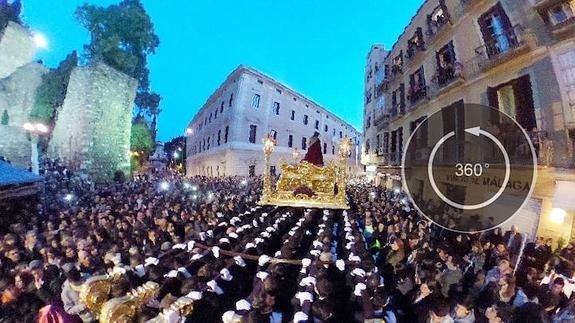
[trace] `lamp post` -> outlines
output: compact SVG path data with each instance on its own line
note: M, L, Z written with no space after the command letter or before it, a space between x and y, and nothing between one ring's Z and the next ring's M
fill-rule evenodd
M38 148L39 136L47 134L49 131L49 127L41 123L37 123L25 122L23 128L30 134L31 150L31 158L32 172L35 174L39 174L39 163L40 157Z
M270 134L263 139L264 160L265 160L264 170L263 185L262 201L266 201L271 193L271 180L269 172L269 157L273 152L275 148L276 142Z

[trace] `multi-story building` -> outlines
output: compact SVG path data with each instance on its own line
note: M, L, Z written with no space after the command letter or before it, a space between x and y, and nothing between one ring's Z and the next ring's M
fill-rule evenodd
M381 144L383 139L375 126L374 121L382 117L385 105L385 96L383 95L385 75L386 75L384 61L387 55L383 45L373 45L371 48L367 57L367 63L365 69L365 75L364 84L365 90L364 113L364 125L361 162L366 168L366 174L370 179L374 179L377 173L377 157L382 155Z
M231 73L217 90L213 93L187 126L187 149L186 172L188 176L198 175L213 176L251 176L263 174L264 168L263 139L270 134L276 141L275 151L270 158L270 172L279 174L281 161L290 162L302 159L308 147L309 139L317 130L322 146L322 150L325 162L338 158L338 143L343 138L350 138L356 147L361 144L361 134L350 125L318 104L261 72L245 66L240 66ZM355 148L348 160L348 171L353 174L361 169L359 162L359 149Z
M575 190L575 179L573 151L573 139L575 133L575 0L428 0L423 3L385 59L383 93L375 93L384 97L384 113L373 121L381 140L378 146L383 153L378 162L378 172L385 175L387 186L400 186L401 156L410 135L421 121L430 115L456 103L477 103L498 108L513 117L527 131L538 148L538 175L532 198L514 219L525 232L547 236L571 238L575 212L575 202L567 196ZM451 118L464 118L465 110L460 114Z

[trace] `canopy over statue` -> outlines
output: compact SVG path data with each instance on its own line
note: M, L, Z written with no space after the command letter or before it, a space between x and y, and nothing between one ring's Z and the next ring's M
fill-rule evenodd
M346 163L351 151L351 142L347 137L340 141L338 154L339 160L334 160L324 164L319 133L315 132L310 139L310 144L305 156L301 162L292 164L282 162L280 166L281 174L274 188L272 188L270 174L265 172L263 192L259 204L264 205L270 205L300 207L312 207L332 209L350 209L345 195L346 179ZM269 158L275 147L275 142L272 137L266 137L264 141L265 169L269 169Z

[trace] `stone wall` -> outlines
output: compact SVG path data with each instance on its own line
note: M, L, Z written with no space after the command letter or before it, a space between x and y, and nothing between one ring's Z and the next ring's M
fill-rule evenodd
M7 77L13 73L19 68L31 62L34 58L37 49L30 33L27 29L18 24L10 21L7 26L0 34L0 79Z
M4 78L0 80L0 115L6 110L9 117L8 125L0 125L0 156L4 156L11 160L13 164L25 168L30 167L30 156L31 152L30 145L27 134L23 128L23 124L28 121L28 117L34 105L36 91L42 82L42 77L48 70L43 65L36 63L31 63L18 69L8 77ZM3 64L0 60L0 69L2 69ZM0 53L3 44L0 41Z
M111 179L115 170L121 170L128 174L130 170L130 137L132 112L137 86L136 80L105 65L99 64L94 66L78 67L72 71L69 84L63 106L58 109L56 123L48 149L49 156L61 158L75 170L85 171L99 181Z

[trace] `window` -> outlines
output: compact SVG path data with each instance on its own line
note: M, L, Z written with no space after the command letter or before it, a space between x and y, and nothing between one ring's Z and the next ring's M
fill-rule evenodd
M334 127L332 130L332 133L333 131L332 136L336 137L335 136L336 134L336 130Z
M339 138L342 139L343 138L343 134L342 131L339 131Z
M448 23L449 19L447 15L446 10L443 5L439 5L441 6L436 7L431 14L427 16L428 34L430 37L438 33Z
M217 139L217 145L220 146L221 142L221 130L222 129L218 130Z
M226 126L225 130L224 139L224 143L227 143L228 142L229 126Z
M553 25L557 25L562 23L574 17L575 11L575 0L570 0L572 1L567 1L556 5L548 10L548 15L550 20Z
M257 126L255 125L250 125L249 138L249 143L255 143L256 141L256 136Z
M257 82L259 85L263 85L263 81L259 79L258 78Z
M335 147L336 146L332 145L332 155L336 154L335 153Z
M293 135L290 134L288 137L288 147L291 148L293 147Z
M275 141L276 139L277 141L277 136L278 132L277 131L272 129L270 132L270 133Z
M319 122L320 124L319 120L316 120L315 123L315 129L318 130L319 128Z
M370 141L371 140L367 139L365 145L365 153L367 154L369 153L371 149L370 145Z
M217 107L214 112L214 120L217 119L218 111Z
M277 166L273 165L271 166L270 167L270 175L272 176L276 176L276 167Z
M249 168L248 173L249 177L254 177L255 175L255 165L250 165Z
M303 124L306 125L308 124L308 115L304 115L303 120Z
M381 152L381 139L380 134L377 134L376 139L376 149L378 154L382 153Z
M230 107L232 106L233 98L233 93L231 93L230 96L228 104L229 108Z
M432 81L438 83L441 87L449 83L453 80L460 76L461 70L456 61L455 53L454 49L453 42L449 42L448 44L443 47L436 53L437 69L436 73L433 77Z
M252 100L252 107L257 108L259 108L260 100L260 95L258 94L254 94Z
M275 114L275 115L279 115L280 113L280 103L278 102L274 102L273 105L273 110Z
M500 3L499 3L481 16L478 20L483 37L486 53L489 58L506 52L518 44L518 41L509 19Z
M327 152L327 143L323 143L323 154L326 154Z
M371 127L371 117L370 115L367 119L366 128L367 129Z
M324 125L324 132L328 132L328 125Z
M307 148L307 141L306 137L302 137L301 148L302 150L306 150Z
M223 113L224 106L224 102L222 100L220 107L220 113Z
M210 113L209 118L209 123L213 122L212 121L212 117L213 117L212 113Z
M411 103L414 103L419 101L425 97L427 93L426 85L425 80L424 69L422 65L415 73L410 75L410 87L408 97Z
M412 38L408 40L408 42L407 57L411 58L415 55L416 51L417 50L421 51L425 49L424 44L422 29L418 27L415 33Z
M279 94L282 94L282 91L280 89L276 88L276 92Z
M208 137L207 140L207 150L211 149L210 148L210 137Z
M293 120L291 121L295 120L295 110L291 110L291 115L290 120Z

